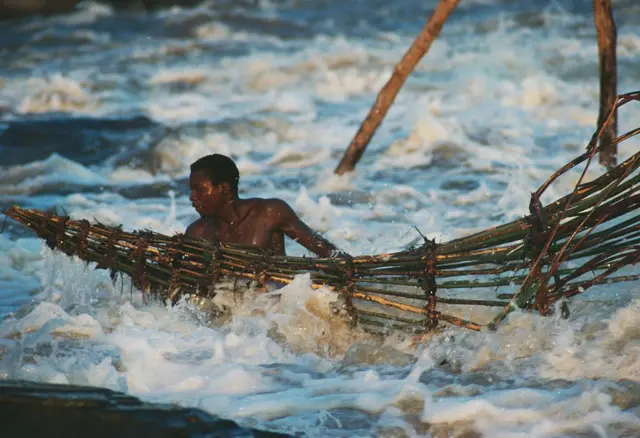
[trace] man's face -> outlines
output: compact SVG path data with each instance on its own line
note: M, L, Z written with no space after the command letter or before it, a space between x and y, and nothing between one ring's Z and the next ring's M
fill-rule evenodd
M208 216L215 215L228 200L229 185L224 183L217 185L212 184L211 180L201 171L193 171L190 176L190 201L197 212L202 216Z

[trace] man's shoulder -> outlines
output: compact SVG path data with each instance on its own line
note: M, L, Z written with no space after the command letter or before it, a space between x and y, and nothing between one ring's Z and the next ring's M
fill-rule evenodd
M271 212L288 212L292 211L291 206L285 201L279 198L265 198L261 200L261 205L264 210Z
M294 211L287 202L279 198L253 198L250 200L253 204L252 209L256 218L260 218L260 220L269 220L275 227L283 222L287 222L297 216Z
M202 226L203 222L204 224L204 219L202 218L198 218L190 224L188 225L187 229L191 228L192 227Z
M244 201L252 208L258 208L262 210L270 210L289 209L291 208L287 202L279 198L249 198Z
M187 227L185 231L185 235L196 238L203 237L205 233L206 229L210 228L210 224L208 224L203 218L199 218L193 222L189 225Z
M185 234L189 235L190 234L196 230L202 227L202 218L198 218L190 224L188 225L186 229Z

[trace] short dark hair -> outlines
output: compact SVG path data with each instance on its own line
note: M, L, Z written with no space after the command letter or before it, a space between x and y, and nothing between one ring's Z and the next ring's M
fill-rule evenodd
M230 158L221 154L212 154L203 157L191 164L191 171L202 171L210 180L215 185L225 183L229 184L236 195L238 194L239 172L235 162Z

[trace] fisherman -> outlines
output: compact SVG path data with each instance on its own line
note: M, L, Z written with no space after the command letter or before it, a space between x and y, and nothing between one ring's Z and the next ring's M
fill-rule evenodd
M275 255L285 255L284 235L321 257L330 257L338 253L337 248L331 243L304 223L285 201L274 198L270 199L254 198L241 199L238 195L239 171L232 158L219 154L212 154L203 157L191 164L190 185L190 202L201 217L187 227L186 236L225 243L252 244L264 249Z

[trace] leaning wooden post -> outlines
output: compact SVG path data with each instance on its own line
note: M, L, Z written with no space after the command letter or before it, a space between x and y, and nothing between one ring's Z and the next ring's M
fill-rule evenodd
M362 155L364 151L410 73L412 72L419 61L426 54L435 38L439 35L443 25L460 0L440 0L435 10L411 46L405 53L401 61L397 64L391 77L379 93L375 102L343 156L334 172L340 175L352 171Z
M600 96L600 105L598 123L599 127L603 122L607 114L614 104L617 94L616 40L616 29L610 0L593 0L594 17L598 42L599 56ZM615 167L617 160L617 146L613 145L600 151L599 162L608 169ZM600 141L601 146L609 144L617 137L617 113L614 112L611 121L602 134Z

